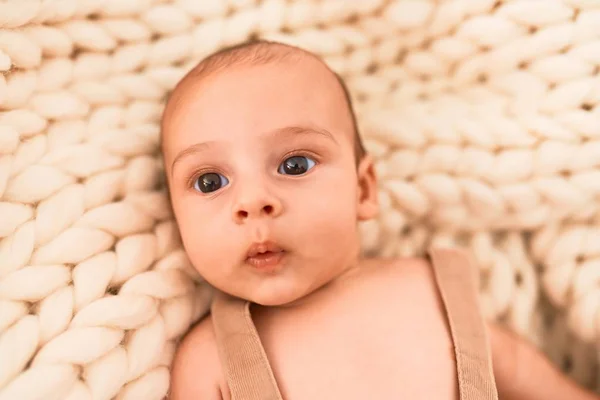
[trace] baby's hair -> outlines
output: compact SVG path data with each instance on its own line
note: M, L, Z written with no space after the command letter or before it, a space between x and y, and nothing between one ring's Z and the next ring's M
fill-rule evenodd
M200 78L223 70L229 67L239 65L262 65L280 61L291 60L303 56L310 56L320 61L334 76L342 89L351 119L354 132L354 149L357 166L366 153L359 131L354 109L348 89L342 78L316 55L305 50L291 45L265 40L251 40L223 48L200 61L192 70L188 72L171 93L177 92L177 87L185 85L188 81L195 81Z

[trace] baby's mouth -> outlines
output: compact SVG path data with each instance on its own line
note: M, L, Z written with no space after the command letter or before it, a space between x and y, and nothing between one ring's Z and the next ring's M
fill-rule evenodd
M280 263L287 252L273 242L264 242L262 243L255 243L249 248L245 262L256 269L272 271L282 264Z

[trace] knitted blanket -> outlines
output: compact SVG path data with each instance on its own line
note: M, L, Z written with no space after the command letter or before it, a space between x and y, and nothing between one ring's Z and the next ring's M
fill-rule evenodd
M164 188L158 142L158 124L166 94L193 65L212 51L254 37L284 41L317 53L346 80L354 100L365 144L376 160L382 209L379 219L362 225L364 254L391 256L419 255L432 243L470 248L481 269L480 295L485 313L531 341L580 384L600 391L600 0L26 0L4 0L0 2L0 400L161 399L169 392L169 368L179 338L208 310L211 290L189 263L182 248Z

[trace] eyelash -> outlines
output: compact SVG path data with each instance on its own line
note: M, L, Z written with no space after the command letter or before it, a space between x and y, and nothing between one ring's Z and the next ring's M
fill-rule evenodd
M287 153L283 155L277 165L279 166L282 162L289 158L297 156L302 156L312 158L315 162L315 166L319 164L320 160L318 156L314 153L309 151L301 150L296 150ZM215 169L207 168L201 168L201 169L194 171L191 176L186 185L189 189L193 189L194 186L198 178L204 174L211 173L219 173L225 175L223 172Z

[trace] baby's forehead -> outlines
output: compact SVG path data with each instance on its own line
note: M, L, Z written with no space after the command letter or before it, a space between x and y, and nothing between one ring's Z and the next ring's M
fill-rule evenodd
M296 89L307 90L330 90L336 94L341 92L341 88L335 73L330 70L323 61L312 54L298 51L291 56L266 62L238 62L230 64L219 65L211 67L201 68L195 73L190 73L179 82L171 95L173 98L182 97L186 93L194 94L202 91L202 83L219 81L225 82L238 80L240 87L248 77L245 72L251 70L266 70L268 79L275 79L286 75L291 80L303 80L303 86Z
M318 112L327 112L333 115L341 113L340 117L347 117L344 112L347 107L344 91L335 74L319 59L309 54L297 53L292 56L262 64L242 63L231 65L222 65L217 68L200 70L198 74L189 74L177 86L171 95L164 114L162 124L163 140L167 140L171 134L168 127L173 124L170 119L179 119L194 102L201 101L205 108L218 107L217 103L224 98L223 94L227 93L231 106L230 111L232 115L241 111L233 106L245 99L245 104L261 101L260 97L272 95L269 90L282 97L282 106L286 103L284 98L295 97L299 98L303 96L312 99ZM261 85L265 88L264 92L255 88ZM304 110L294 110L299 112Z

